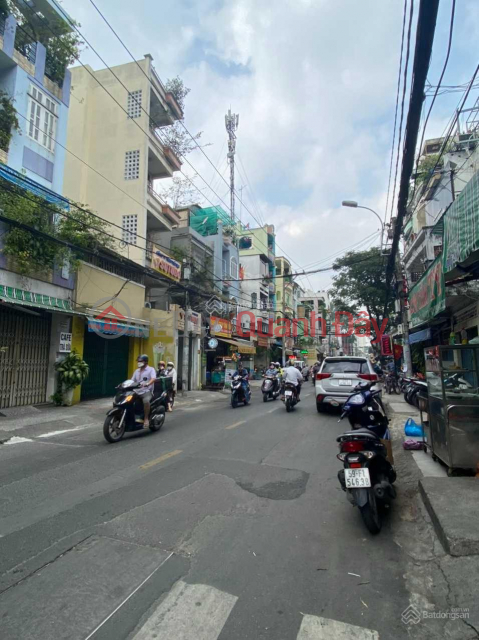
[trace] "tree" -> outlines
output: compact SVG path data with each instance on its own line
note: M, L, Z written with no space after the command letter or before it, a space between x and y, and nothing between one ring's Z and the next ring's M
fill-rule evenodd
M335 261L333 268L337 274L333 279L333 285L330 293L334 301L335 310L347 311L354 314L361 308L365 308L370 318L375 320L380 329L384 318L389 318L393 309L393 296L390 296L387 315L384 316L384 308L386 300L386 272L384 259L379 248L375 247L365 251L352 251ZM375 325L371 323L371 337L376 337ZM338 305L344 305L341 310Z
M170 186L161 188L159 193L161 197L169 203L174 209L188 206L192 204L202 204L203 198L199 189L192 183L196 175L191 178L187 177L174 176L171 180Z

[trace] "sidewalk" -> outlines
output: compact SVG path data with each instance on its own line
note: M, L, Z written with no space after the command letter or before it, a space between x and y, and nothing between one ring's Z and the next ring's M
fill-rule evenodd
M468 477L448 477L444 466L432 460L430 452L404 450L402 444L405 438L404 425L409 416L420 424L419 411L404 401L403 396L388 396L384 393L383 400L389 416L397 474L399 518L395 525L403 546L406 538L406 550L411 559L405 576L411 592L411 606L423 617L431 616L410 629L412 638L422 638L421 631L426 627L434 634L430 637L446 637L462 640L479 637L479 610L477 606L476 585L479 572L479 479ZM467 613L467 618L454 618L454 611ZM442 619L432 619L432 613L446 612Z

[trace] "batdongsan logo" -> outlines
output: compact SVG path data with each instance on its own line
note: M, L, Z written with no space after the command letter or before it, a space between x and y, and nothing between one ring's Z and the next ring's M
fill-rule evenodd
M205 304L205 308L210 314L219 313L224 313L226 306L218 296L212 296Z
M417 625L421 620L434 619L449 620L464 619L469 619L469 608L452 608L447 611L433 611L427 610L419 611L415 606L411 604L402 612L401 617L402 622L407 625Z
M403 611L401 615L401 619L403 623L409 625L418 624L422 618L421 614L415 606L411 604Z
M388 318L384 318L380 324L375 318L371 317L364 311L359 312L355 317L351 312L337 311L330 315L329 322L321 316L317 316L313 311L309 318L298 318L290 319L286 317L280 317L275 320L271 319L256 318L252 311L240 311L236 316L237 335L246 338L251 336L274 337L280 338L301 336L324 337L331 335L338 337L347 337L353 335L371 337L371 332L374 331L374 338L370 343L379 344L388 324ZM245 318L249 319L249 329L246 328ZM266 332L263 328L266 322L268 326Z

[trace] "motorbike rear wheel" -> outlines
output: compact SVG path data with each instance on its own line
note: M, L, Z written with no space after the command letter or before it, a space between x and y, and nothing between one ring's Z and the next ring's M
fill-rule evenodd
M237 400L235 396L232 396L231 399L231 405L233 409L237 408L238 404Z
M263 393L263 402L265 402L266 403L268 399L268 395L267 393Z
M160 407L162 408L158 411L158 413L153 416L150 421L150 427L149 427L152 432L157 432L161 429L164 424L165 420L165 412L164 407Z
M289 413L292 409L292 404L290 399L288 398L285 403L286 405L286 411Z
M121 421L121 416L117 414L111 416L107 416L104 422L103 429L103 434L108 443L115 443L119 441L123 438L125 431L125 421L123 421L123 425L119 429L119 425Z
M379 513L375 494L371 487L368 492L368 502L364 506L360 507L361 516L366 527L371 534L378 534L381 530L382 522Z

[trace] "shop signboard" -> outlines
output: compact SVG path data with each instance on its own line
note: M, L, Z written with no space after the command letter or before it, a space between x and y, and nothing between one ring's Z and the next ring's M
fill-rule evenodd
M225 319L217 317L212 315L210 318L210 328L211 334L217 336L222 337L231 338L232 334L232 326L230 320Z
M385 356L389 356L392 355L391 340L390 336L386 334L381 337L381 354Z
M62 332L60 334L59 352L62 353L70 353L72 349L72 333Z
M435 260L417 283L411 288L409 296L409 303L411 318L410 324L413 328L433 318L439 313L445 309L445 289L443 267L442 255L435 259Z
M169 279L179 283L181 277L181 263L175 260L155 246L155 249L151 261L151 267Z
M196 335L201 335L201 315L193 310L189 309L187 317L187 330L192 333Z
M258 336L257 339L257 346L259 347L263 347L268 348L268 338L263 336Z
M237 365L233 362L227 362L225 368L225 387L230 387L233 376L237 369L236 366Z

